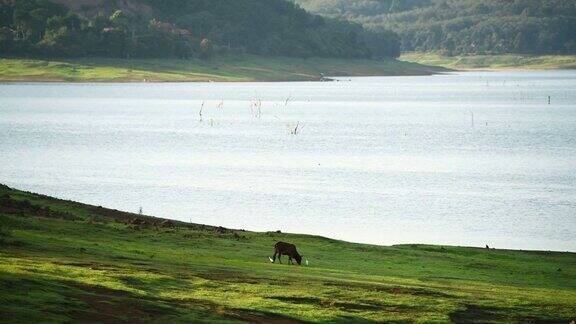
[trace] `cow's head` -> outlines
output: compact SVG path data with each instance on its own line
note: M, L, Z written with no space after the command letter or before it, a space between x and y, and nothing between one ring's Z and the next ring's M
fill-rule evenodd
M301 265L302 257L301 255L297 254L295 256L295 260L297 261L298 265Z

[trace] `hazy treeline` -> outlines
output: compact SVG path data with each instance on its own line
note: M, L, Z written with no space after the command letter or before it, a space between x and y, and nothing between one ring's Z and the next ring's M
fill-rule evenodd
M236 54L246 53L273 56L363 58L395 57L399 55L400 43L396 34L383 30L376 32L367 31L358 24L310 14L301 8L286 0L124 0L68 0L0 0L0 54L6 55L63 56L146 57L199 57L206 58L223 53Z
M325 16L342 16L352 18L366 16L375 16L380 14L401 12L415 8L429 5L434 0L292 0L308 10L315 13Z
M399 34L403 51L440 51L449 55L469 53L474 54L526 53L539 54L553 54L576 53L576 1L570 0L294 0L308 10L330 17L343 17L360 23L372 30L389 29Z

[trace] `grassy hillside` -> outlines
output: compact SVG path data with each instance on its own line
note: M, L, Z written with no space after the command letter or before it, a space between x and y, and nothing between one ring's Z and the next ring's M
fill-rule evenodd
M237 57L223 57L211 60L147 59L131 59L133 60L96 58L52 60L0 59L0 81L55 81L90 82L115 81L119 82L166 81L291 81L318 80L321 73L334 76L405 75L425 75L442 70L413 63L402 62L395 60L354 60L319 58L300 59L296 58L272 58L249 55Z
M259 233L168 221L22 192L0 186L0 315L13 322L86 320L97 321L234 321L290 323L300 321L322 322L379 321L471 321L522 322L553 321L567 323L576 317L576 253L531 252L424 245L378 246L348 243L320 237L279 233ZM310 261L310 266L271 264L266 260L277 240L293 242Z
M433 53L404 53L400 59L404 61L428 65L462 70L471 69L576 69L576 55L556 55L548 56L526 55L513 54L499 55L473 55L445 56Z

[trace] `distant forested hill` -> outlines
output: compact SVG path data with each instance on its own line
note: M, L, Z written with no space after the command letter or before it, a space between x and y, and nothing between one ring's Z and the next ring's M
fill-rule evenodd
M56 57L98 56L107 57L196 57L207 58L220 54L240 54L245 53L274 56L310 57L369 58L395 57L399 55L399 40L396 34L387 31L369 32L358 24L313 15L286 0L59 0L0 0L0 55Z
M357 18L367 16L376 16L382 14L402 12L415 8L429 6L433 0L291 0L301 5L304 8L312 12L325 16L329 16L336 17L341 16L349 18Z
M465 54L495 54L508 53L559 54L576 53L576 1L572 0L294 0L304 8L327 17L343 17L362 24L370 29L378 30L383 28L392 30L400 34L403 51L440 51L448 55Z

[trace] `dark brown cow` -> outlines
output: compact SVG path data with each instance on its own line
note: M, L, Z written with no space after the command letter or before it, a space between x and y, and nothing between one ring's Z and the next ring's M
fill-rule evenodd
M298 252L295 245L289 243L283 242L277 242L274 247L275 247L275 252L272 258L269 258L272 263L274 263L276 259L277 255L280 263L282 263L281 260L281 256L283 255L287 255L289 259L289 263L292 264L292 259L295 259L299 266L300 264L301 266L302 257Z

